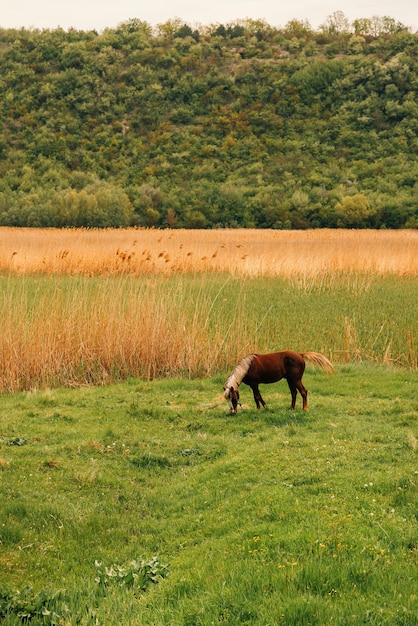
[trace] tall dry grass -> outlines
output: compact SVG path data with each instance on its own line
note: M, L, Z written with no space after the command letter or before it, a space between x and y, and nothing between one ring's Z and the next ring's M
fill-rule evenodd
M255 349L289 348L322 351L342 361L365 359L417 367L416 324L411 322L410 295L417 269L418 232L330 231L287 232L246 230L209 231L97 230L39 230L2 228L0 232L0 392L63 385L103 384L135 375L148 380L158 376L205 376L229 369L241 356ZM405 289L396 293L401 305L389 311L400 321L396 330L378 302L379 293L369 303L377 310L366 329L362 314L355 308L350 314L346 308L369 292L376 275L404 277ZM284 282L288 285L279 301L270 292ZM401 313L404 301L408 315Z
M218 324L212 312L213 302L217 296L205 293L204 280L197 289L180 283L170 284L166 278L138 279L134 277L104 277L91 279L86 277L19 278L9 277L2 281L0 299L1 335L0 364L0 391L12 392L34 388L104 384L136 375L147 380L162 376L179 376L194 377L212 375L218 366L224 367L231 355L230 350L225 356L225 339L237 346L242 345L239 338L246 335L238 321L232 330L230 321L224 320Z
M408 276L418 274L418 231L326 230L292 231L258 230L144 230L138 229L116 230L60 230L0 228L0 272L10 272L16 274L33 274L37 273L58 274L112 275L119 274L133 275L218 272L227 272L239 276L279 276L299 279L320 277L338 272L354 272Z

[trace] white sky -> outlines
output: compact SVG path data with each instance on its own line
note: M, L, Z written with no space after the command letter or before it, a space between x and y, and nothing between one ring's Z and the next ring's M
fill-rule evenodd
M153 25L161 24L175 18L179 18L191 26L218 24L227 24L245 18L262 19L272 26L281 27L292 19L307 20L315 30L325 21L327 17L337 11L342 11L351 23L355 18L378 16L388 16L411 28L414 32L418 30L418 0L223 0L60 0L1 0L0 15L0 28L56 28L86 30L94 29L100 31L108 27L112 28L134 17Z

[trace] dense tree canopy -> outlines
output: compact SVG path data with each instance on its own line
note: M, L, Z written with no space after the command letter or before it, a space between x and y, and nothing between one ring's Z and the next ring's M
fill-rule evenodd
M155 28L137 19L100 33L71 30L0 30L0 225L70 226L237 227L305 228L310 227L418 227L418 131L418 35L390 18L360 19L350 25L342 12L336 11L316 32L305 22L293 20L280 30L258 20L200 27L198 31L175 19Z

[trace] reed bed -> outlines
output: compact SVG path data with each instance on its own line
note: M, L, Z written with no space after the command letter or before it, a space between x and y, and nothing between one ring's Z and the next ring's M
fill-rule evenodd
M413 278L368 279L363 283L348 277L307 287L279 278L238 278L224 274L137 277L133 276L7 276L0 279L1 348L0 353L0 391L8 392L49 387L104 384L136 376L148 381L157 377L178 377L197 378L227 373L245 354L292 348L300 351L313 350L324 353L334 362L370 361L416 368L417 364L417 321L411 301L418 282Z
M244 354L287 349L320 351L336 362L367 361L417 368L417 322L413 304L417 289L417 233L413 231L382 232L328 231L288 232L267 231L39 230L2 228L0 232L0 391L12 392L23 389L100 384L136 377L148 380L161 376L203 377L227 372Z
M117 275L121 274L139 276L160 273L165 275L216 272L227 272L235 276L252 277L281 277L301 280L328 276L340 272L365 273L383 275L412 276L418 274L418 231L326 230L291 231L259 230L155 230L137 229L115 230L90 230L28 229L0 228L0 273L24 274Z
M83 277L21 278L9 277L0 281L0 314L2 318L0 364L0 391L13 392L18 390L49 387L103 384L137 376L147 380L164 376L179 376L194 377L210 375L225 361L220 356L225 347L225 339L222 335L222 328L229 330L228 340L237 344L240 331L246 336L239 322L230 330L230 321L218 319L222 311L213 312L217 296L213 289L205 293L204 284L175 282L171 284L163 279L138 280L130 277L87 278Z

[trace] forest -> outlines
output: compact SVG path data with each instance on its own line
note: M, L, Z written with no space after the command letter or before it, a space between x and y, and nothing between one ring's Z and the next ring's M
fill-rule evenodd
M56 29L0 29L0 226L64 227L245 228L301 229L314 228L418 228L418 165L418 33L389 17L375 17L349 22L339 10L314 31L307 21L293 20L280 29L257 19L194 27L175 19L154 27L136 18L100 32Z

